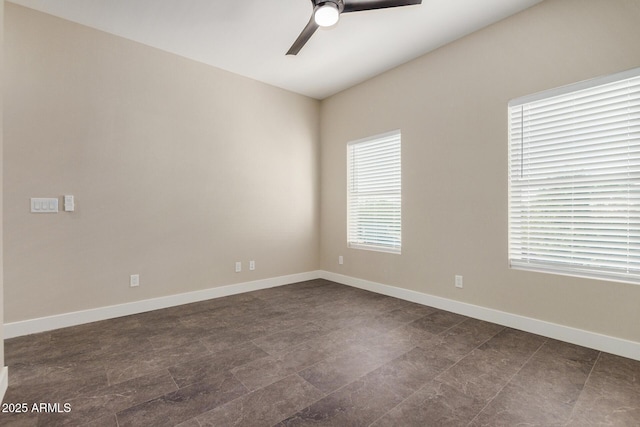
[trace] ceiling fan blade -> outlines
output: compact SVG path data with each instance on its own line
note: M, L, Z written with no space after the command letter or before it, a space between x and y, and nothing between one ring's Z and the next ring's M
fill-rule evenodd
M313 15L312 15L311 19L302 31L287 53L286 55L296 55L307 42L319 27L315 21Z
M403 6L416 5L421 4L423 0L344 0L344 8L342 13L354 12L370 10Z

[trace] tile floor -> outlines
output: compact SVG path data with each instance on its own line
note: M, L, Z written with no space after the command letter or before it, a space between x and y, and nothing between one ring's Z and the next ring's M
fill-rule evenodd
M631 360L322 280L311 281L7 340L5 353L11 381L3 404L27 403L28 412L18 414L0 413L0 426L178 426L187 427L222 426L456 426L636 426L640 425L640 362ZM56 413L32 411L34 403L68 404L72 411Z

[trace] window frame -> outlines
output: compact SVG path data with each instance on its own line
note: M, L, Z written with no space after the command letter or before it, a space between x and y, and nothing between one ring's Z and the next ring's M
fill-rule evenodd
M347 246L352 249L357 249L396 254L402 254L402 150L401 131L399 129L352 141L347 144ZM368 178L366 184L372 190L371 174L377 172L387 173L387 178L382 180L378 191L357 191L356 176L357 172L355 164L358 160L354 158L357 147L362 150L361 157L365 156L367 147L379 147L380 153L387 154L388 163L376 166L367 170ZM391 204L382 213L386 213L388 218L376 223L373 228L381 228L386 227L391 230L386 236L382 234L375 236L370 227L362 224L362 215L358 217L356 212L357 200L373 200L384 203ZM364 161L372 161L372 157L367 157ZM386 186L391 188L387 191L381 190ZM362 186L362 181L357 181ZM397 226L397 230L392 229Z
M640 230L640 216L638 212L640 208L635 199L640 200L635 197L634 185L640 185L640 159L632 151L640 149L640 139L637 128L640 124L640 98L637 94L640 86L640 67L629 70L573 84L514 99L508 103L508 125L509 129L508 146L508 189L509 193L508 208L508 259L510 268L579 277L629 283L640 284ZM534 261L536 254L531 248L537 244L529 243L516 245L514 236L519 233L514 230L517 222L514 218L518 211L521 215L524 210L517 211L514 207L514 203L518 203L518 198L514 196L514 170L520 170L521 175L525 173L526 161L533 162L525 156L517 157L512 153L517 152L517 138L521 138L521 152L525 151L525 142L524 105L536 106L542 103L554 103L565 98L567 102L572 98L576 99L575 104L579 104L581 96L591 94L602 89L604 93L609 94L613 93L610 89L617 85L621 85L626 81L630 95L625 96L630 105L626 110L628 131L626 139L615 140L620 144L626 144L627 158L627 176L626 180L617 179L616 183L620 182L625 184L616 187L608 201L598 194L603 186L610 184L603 178L594 178L597 165L607 165L603 155L594 157L594 166L584 167L578 171L573 165L572 160L585 155L574 153L586 150L587 143L565 152L572 156L563 169L564 176L573 174L571 178L564 177L562 186L573 180L575 188L569 193L561 194L573 194L571 204L567 203L559 207L570 206L577 212L581 207L581 214L586 217L575 220L574 224L584 221L592 221L597 224L596 220L591 218L602 218L600 223L603 228L593 228L593 232L585 232L575 225L565 240L573 243L551 245L538 251L553 250L560 251L563 245L567 248L573 247L574 253L587 247L572 264L566 260L571 257L567 255L559 255L554 262L549 260L554 257L550 255L548 261L540 261L541 255ZM622 246L616 242L611 248L603 249L604 242L609 238L605 236L611 223L623 210L618 206L627 206L627 220L626 227L627 241L626 270L623 266L624 261L616 261L615 267L607 267L606 257L617 255L620 260L625 256L613 253ZM572 117L573 121L568 123L573 125L571 132L566 132L574 145L580 144L583 140L575 135L588 123L592 126L599 120L595 120L587 122L584 114L580 109L572 106L576 111ZM541 212L545 207L549 209L552 204L561 202L550 202L549 189L540 190L541 184L522 187L529 189L537 186L537 192L529 192L540 199L532 199L534 204L540 203L537 211ZM600 144L603 150L611 150L612 142L605 142L597 141L590 144ZM534 167L541 168L549 166L552 160L558 161L549 155L548 163L539 163ZM528 212L533 219L540 221L544 214L531 214L534 208L530 208ZM542 235L541 231L532 231L527 238L532 240ZM582 183L583 188L578 190L578 177L588 181L590 186ZM624 200L622 187L627 186L626 205L619 200ZM533 182L534 178L540 180L544 178L544 174L540 173L528 179ZM543 204L538 200L543 200L541 194L547 192L547 204ZM588 243L581 248L575 242L586 239ZM559 234L550 234L549 240L560 240ZM583 134L595 138L596 132L591 130ZM624 166L617 166L618 175L622 177ZM583 199L578 203L578 191L583 191ZM517 113L517 108L522 108L521 117L518 122ZM599 125L598 130L606 128L602 123L606 123L607 118ZM551 217L560 218L561 213L547 216ZM536 125L540 130L542 121L538 121ZM514 130L514 122L519 123L519 127ZM614 105L613 101L607 101L607 106ZM599 108L594 110L599 113L605 110ZM518 238L522 240L525 233L521 233ZM535 131L529 130L530 134L534 135ZM563 121L569 115L563 115ZM538 136L538 142L544 137ZM550 141L551 136L544 136ZM559 143L553 148L561 147ZM521 252L528 251L526 256ZM603 214L595 214L596 210ZM556 123L548 126L558 126ZM532 171L534 166L528 166ZM560 178L554 177L560 183ZM590 254L592 259L587 259ZM620 118L625 114L619 114ZM519 160L520 165L515 164ZM550 172L548 176L554 176ZM614 113L610 113L612 118ZM599 204L594 201L598 200Z

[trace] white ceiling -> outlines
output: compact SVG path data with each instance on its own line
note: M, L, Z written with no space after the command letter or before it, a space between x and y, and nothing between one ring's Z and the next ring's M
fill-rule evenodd
M285 56L286 52L309 20L313 8L310 0L10 0L15 3L129 39L317 99L322 99L538 3L543 0L423 0L421 5L343 14L336 27L319 29L297 56Z

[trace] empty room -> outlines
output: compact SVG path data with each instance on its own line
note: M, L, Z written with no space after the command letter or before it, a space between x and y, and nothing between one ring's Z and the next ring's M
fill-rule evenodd
M0 426L417 426L640 426L640 0L126 0L0 0L1 78L0 341Z

